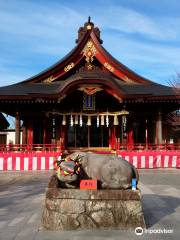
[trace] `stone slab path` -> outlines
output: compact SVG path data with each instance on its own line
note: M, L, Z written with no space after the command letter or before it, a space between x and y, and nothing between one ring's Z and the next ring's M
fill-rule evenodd
M49 171L32 173L16 173L0 173L0 240L47 240L45 239L54 240L58 239L65 240L98 240L141 239L180 239L180 170L140 170L140 182L139 186L142 192L143 209L144 209L146 223L148 227L148 231L155 231L173 230L173 233L145 233L141 236L137 236L133 231L110 230L82 231L54 231L44 231L41 227L41 218L45 194L45 190L49 177L53 173Z

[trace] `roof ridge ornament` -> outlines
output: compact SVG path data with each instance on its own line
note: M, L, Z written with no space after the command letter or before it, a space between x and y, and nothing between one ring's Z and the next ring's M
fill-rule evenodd
M79 28L78 33L78 40L77 38L76 43L79 43L83 38L86 33L89 32L93 31L95 34L100 43L102 44L103 42L100 38L100 31L98 27L94 27L94 23L92 21L91 23L91 18L89 15L88 20L88 21L84 23L84 26Z
M82 51L83 55L86 57L86 61L89 62L93 62L94 58L94 57L97 53L98 52L93 43L91 40L88 40L88 41Z
M92 22L91 21L91 17L89 15L88 19L88 23Z

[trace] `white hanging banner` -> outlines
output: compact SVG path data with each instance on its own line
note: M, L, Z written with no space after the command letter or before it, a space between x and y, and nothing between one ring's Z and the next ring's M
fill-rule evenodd
M80 115L80 121L79 122L81 128L83 124L82 118L82 115Z
M102 115L101 118L101 126L104 126L104 115Z
M99 115L97 115L97 127L99 127Z
M109 118L107 113L106 118L106 125L108 128L109 124Z
M78 125L78 115L76 113L75 117L75 121L74 124L77 125Z
M87 126L91 126L91 116L88 116L87 125Z
M118 116L116 114L114 117L114 125L119 125Z
M70 119L70 125L72 128L73 124L73 116L71 114Z
M62 125L66 125L66 115L63 115L62 124Z

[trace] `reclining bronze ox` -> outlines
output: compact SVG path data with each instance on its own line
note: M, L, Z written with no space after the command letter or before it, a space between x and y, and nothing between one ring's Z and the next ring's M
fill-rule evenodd
M139 177L138 173L135 167L124 159L120 157L116 156L112 154L98 154L90 152L74 152L66 157L65 160L60 162L60 168L66 168L66 162L72 161L74 162L74 171L71 171L71 174L62 174L57 172L57 177L59 180L59 186L64 187L73 188L78 187L79 181L83 179L95 179L99 182L100 188L117 189L127 189L131 187L132 178L136 178L138 184ZM81 169L77 174L77 162ZM67 165L67 169L73 166L70 162L68 167ZM52 185L50 180L50 187Z

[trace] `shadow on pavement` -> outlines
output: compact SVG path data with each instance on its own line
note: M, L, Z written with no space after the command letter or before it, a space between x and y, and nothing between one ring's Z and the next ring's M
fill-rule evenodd
M171 196L165 196L153 194L144 194L142 197L142 202L145 220L147 228L149 228L156 224L159 224L161 219L162 220L165 217L167 217L172 214L176 212L176 208L180 206L180 198L175 197Z

